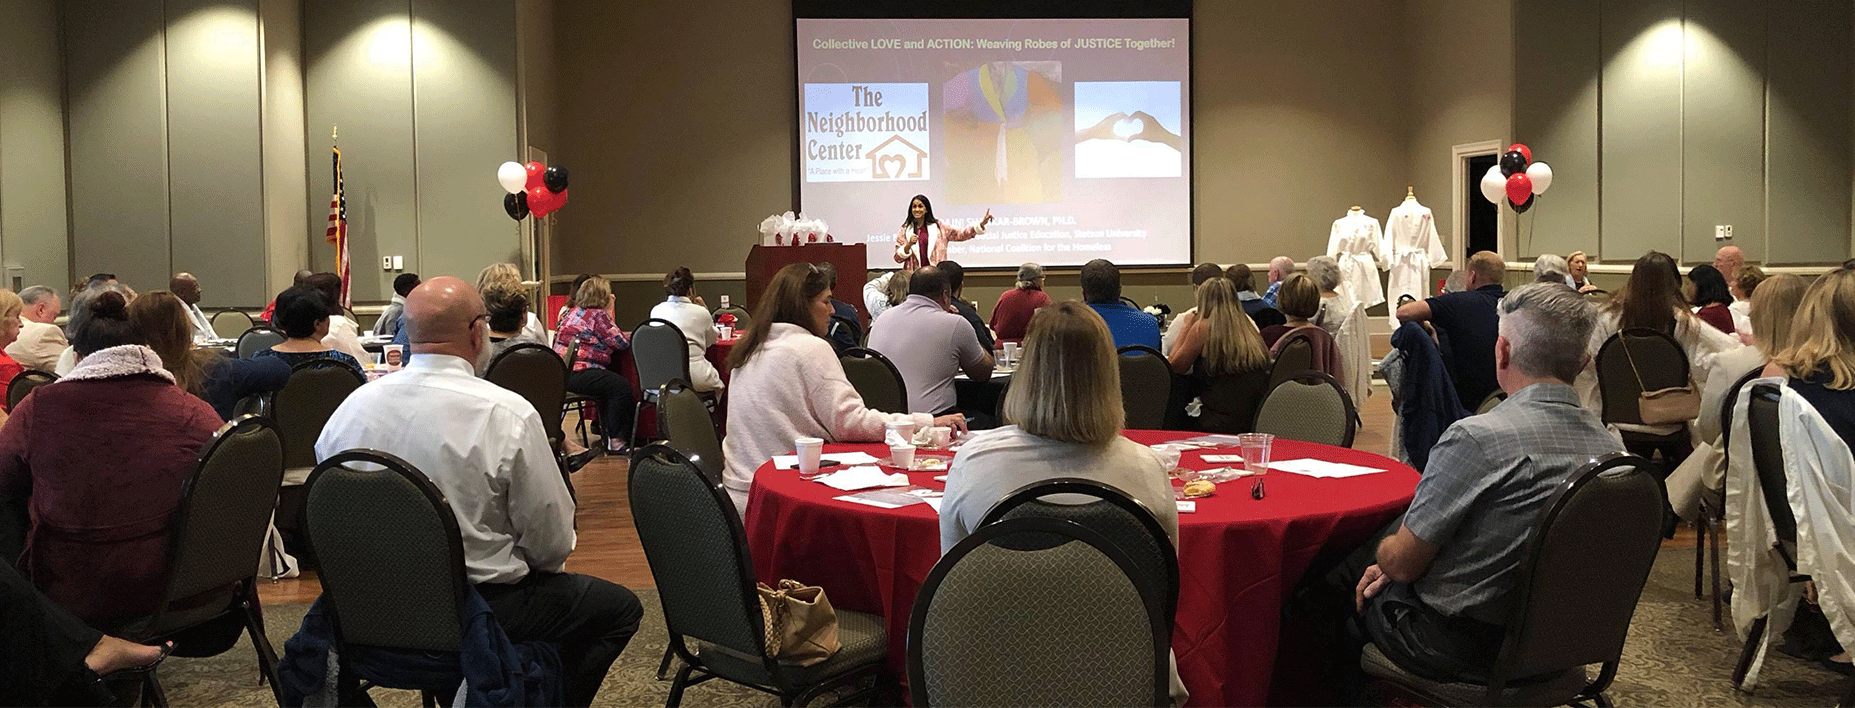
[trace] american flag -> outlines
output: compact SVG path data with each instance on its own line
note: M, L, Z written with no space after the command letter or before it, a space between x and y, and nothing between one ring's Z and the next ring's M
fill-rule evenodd
M351 307L350 285L351 281L351 266L348 239L344 180L342 170L342 156L338 147L332 147L333 155L333 191L331 199L326 236L328 242L336 247L337 255L337 274L341 280L340 305L344 308Z

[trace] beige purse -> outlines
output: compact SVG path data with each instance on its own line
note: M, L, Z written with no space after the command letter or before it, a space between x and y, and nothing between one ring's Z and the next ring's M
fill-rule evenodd
M1638 401L1639 418L1643 424L1650 425L1681 424L1699 417L1702 397L1691 385L1653 390L1646 390L1627 343L1627 338L1620 335L1618 340L1625 353L1640 390Z
M799 666L809 666L825 661L842 647L838 639L838 624L835 612L822 588L803 584L789 579L779 581L779 589L775 590L763 583L757 585L765 625L764 629L767 653L782 663Z

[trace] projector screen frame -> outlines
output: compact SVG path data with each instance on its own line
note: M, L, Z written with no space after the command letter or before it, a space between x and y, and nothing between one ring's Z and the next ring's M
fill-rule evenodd
M791 212L803 212L802 195L804 156L797 129L804 124L800 94L798 20L806 19L1187 19L1188 55L1186 74L1187 117L1196 125L1195 64L1197 48L1196 25L1192 21L1192 0L1145 0L1136 4L1120 0L946 0L936 3L922 3L905 0L792 0L792 18L788 25L793 76L789 114L794 118L795 134L790 143L791 169ZM1120 266L1122 270L1163 271L1191 267L1197 263L1196 204L1197 141L1193 138L1188 144L1188 169L1187 262ZM1013 272L1018 266L971 266L968 272ZM1057 270L1078 268L1074 266L1056 266Z

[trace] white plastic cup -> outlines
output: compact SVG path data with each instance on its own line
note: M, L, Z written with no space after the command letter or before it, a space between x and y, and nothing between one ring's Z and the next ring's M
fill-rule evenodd
M812 437L802 437L795 440L795 447L798 457L799 472L802 479L811 479L819 476L823 439Z
M728 340L733 338L733 327L724 324L719 326L718 338L722 340Z
M1265 473L1271 460L1274 435L1262 433L1245 433L1238 435L1240 455L1244 458L1245 471L1254 474Z
M943 449L950 447L952 438L952 429L945 427L936 427L932 429L933 443L936 448Z
M912 469L912 465L914 460L915 446L911 444L907 445L891 445L891 461L893 466L905 470Z
M902 421L900 422L890 422L886 424L886 432L885 439L890 445L907 444L912 447L913 436L917 425L912 421Z

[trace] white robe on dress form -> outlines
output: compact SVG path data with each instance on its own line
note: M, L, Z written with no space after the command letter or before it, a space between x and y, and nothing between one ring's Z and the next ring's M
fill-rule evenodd
M1435 227L1432 211L1413 199L1406 199L1403 203L1393 209L1387 219L1385 227L1385 241L1382 251L1388 261L1389 277L1386 299L1393 304L1391 316L1393 328L1397 326L1395 311L1398 299L1407 294L1418 300L1427 299L1430 288L1426 285L1431 268L1448 260Z
M1364 214L1363 210L1349 210L1347 215L1333 222L1327 253L1339 261L1343 284L1350 288L1353 299L1365 307L1371 307L1385 301L1378 271L1388 267L1382 250L1383 232L1379 221Z

